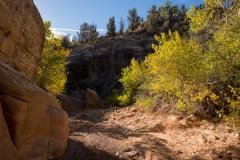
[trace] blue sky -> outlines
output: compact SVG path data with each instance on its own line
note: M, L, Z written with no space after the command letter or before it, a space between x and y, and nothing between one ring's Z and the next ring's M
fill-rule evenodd
M128 14L128 10L135 7L139 16L146 19L147 12L154 3L158 7L164 4L166 0L33 0L38 9L44 21L50 20L52 25L52 30L57 33L76 35L77 30L78 30L80 25L84 22L86 22L90 24L95 23L97 27L100 34L105 34L106 30L106 26L110 17L114 16L115 18L116 24L118 27L121 16L125 20L127 26L127 22L126 18ZM203 0L171 0L172 4L185 4L188 9L190 4L194 3L196 5L203 3Z

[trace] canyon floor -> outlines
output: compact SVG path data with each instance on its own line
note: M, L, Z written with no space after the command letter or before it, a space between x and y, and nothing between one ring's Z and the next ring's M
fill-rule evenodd
M196 118L192 114L188 115L173 113L167 109L167 105L161 105L153 112L147 112L133 106L130 107L120 108L101 109L87 110L75 113L69 113L69 125L70 131L68 147L63 157L57 160L115 160L119 159L126 160L207 160L240 160L240 132L238 129L224 123L214 122Z

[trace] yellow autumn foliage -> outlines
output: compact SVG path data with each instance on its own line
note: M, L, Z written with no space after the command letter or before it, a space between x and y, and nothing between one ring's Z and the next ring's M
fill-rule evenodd
M37 84L43 89L49 92L54 95L61 93L64 89L67 78L66 77L66 71L65 66L66 68L67 63L65 60L66 56L68 56L70 52L70 50L65 49L61 47L62 37L56 35L51 31L50 26L51 28L51 22L49 21L44 22L45 28L45 32L46 30L45 38L44 47L42 55L42 60L40 66L38 67Z
M143 62L132 61L129 67L123 69L123 77L119 80L123 85L123 90L121 94L118 98L121 104L129 104L134 103L141 107L150 107L157 101L172 100L177 108L190 112L195 110L200 107L210 116L217 115L226 120L235 124L240 124L240 55L240 17L238 17L238 10L240 7L240 0L235 1L232 5L223 0L204 0L204 9L198 9L192 5L187 15L191 21L190 25L192 33L198 33L199 31L206 30L212 34L212 38L208 40L205 44L201 44L192 39L181 38L177 32L171 33L170 30L168 34L161 33L160 36L154 36L159 45L153 45L154 53L148 55ZM213 109L215 113L210 113ZM223 14L218 14L223 12Z

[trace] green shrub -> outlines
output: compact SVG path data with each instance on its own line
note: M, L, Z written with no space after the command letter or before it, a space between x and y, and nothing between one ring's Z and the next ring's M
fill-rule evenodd
M114 106L119 104L118 96L119 98L119 95L123 92L120 90L113 89L111 95L107 97L106 102L108 104Z

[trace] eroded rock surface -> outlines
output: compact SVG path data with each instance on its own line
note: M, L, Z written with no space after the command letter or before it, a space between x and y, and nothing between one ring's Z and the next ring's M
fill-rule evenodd
M101 99L105 99L111 92L113 88L118 89L121 87L118 81L121 76L122 68L127 67L130 63L131 59L143 60L145 56L152 52L152 48L151 47L152 43L156 42L153 37L148 37L148 35L139 33L131 36L114 38L107 39L97 44L85 47L75 48L66 59L69 61L68 68L67 86L70 91L86 90L88 88L95 90L98 94Z
M36 75L37 67L41 60L41 53L43 48L44 40L45 33L44 26L42 19L39 13L32 0L1 0L0 3L0 60L1 60L8 64L21 73L25 75L31 79L34 79Z
M0 61L0 73L1 77L0 82L0 100L3 112L4 118L8 127L8 128L12 142L17 150L17 159L51 159L59 157L63 154L65 150L67 145L68 133L68 117L65 111L60 108L53 97L41 89L37 86L30 80L9 66ZM0 157L12 155L5 151ZM4 136L8 136L8 132L5 132ZM0 145L3 145L1 140Z
M68 128L68 117L66 112L59 107L54 97L38 87L34 82L35 76L37 72L37 67L41 60L41 53L43 48L45 32L42 19L32 0L1 0L0 3L0 84L0 160L44 160L57 158L63 155L67 145L69 129Z
M17 159L17 150L13 143L12 143L8 129L8 127L6 123L5 118L4 118L2 110L1 103L0 104L0 130L1 128L0 137L0 142L1 142L0 144L1 148L0 146L0 151L1 159L17 160L15 159ZM5 147L2 147L3 146Z

